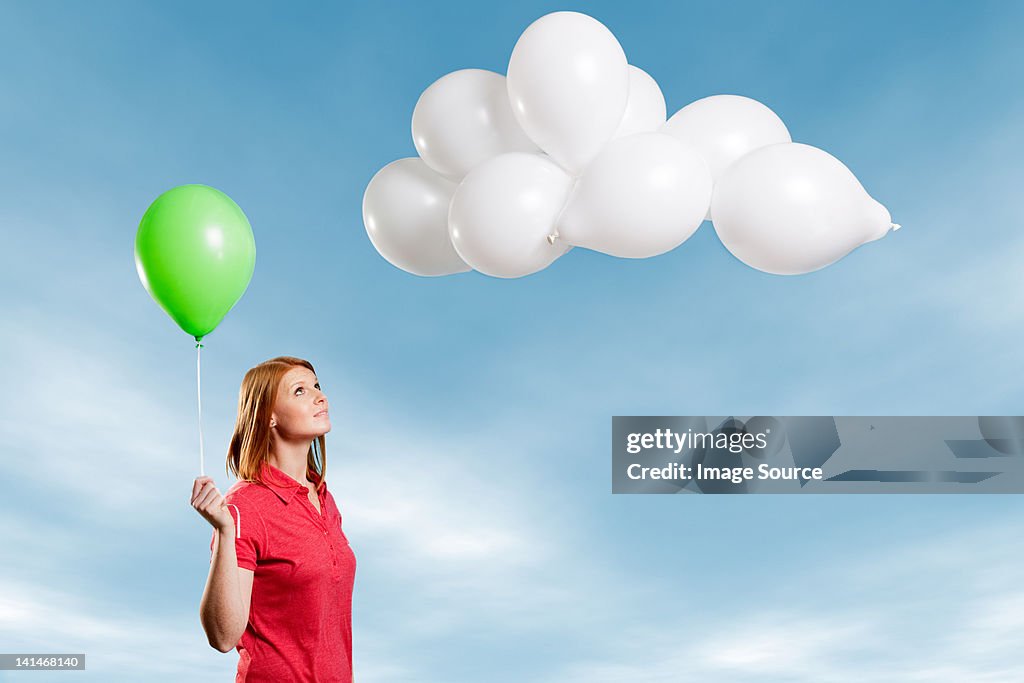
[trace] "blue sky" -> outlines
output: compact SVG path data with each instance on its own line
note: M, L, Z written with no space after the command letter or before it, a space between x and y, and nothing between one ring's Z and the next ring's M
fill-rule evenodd
M880 681L1011 681L1024 679L1024 593L1020 586L1024 506L1017 496L611 496L609 474L611 415L1013 415L1022 403L1022 179L1021 6L1003 2L374 3L290 6L253 3L17 3L0 4L0 271L8 384L0 409L6 494L0 502L0 650L88 653L86 680L230 681L238 657L209 649L197 618L208 565L209 526L187 504L198 465L193 344L143 291L131 254L137 222L152 199L171 186L195 181L219 187L244 207L257 237L257 264L251 286L203 348L203 398L208 466L223 491L232 483L222 466L243 372L268 357L285 354L311 359L332 405L333 429L328 438L329 479L359 563L354 600L355 669L359 682ZM474 273L424 280L395 269L376 253L363 228L359 206L367 182L386 162L415 154L408 125L417 97L433 80L462 67L504 71L515 40L533 19L563 8L588 12L614 31L631 61L659 81L671 112L700 97L727 92L757 98L779 114L796 140L824 148L843 161L905 228L812 275L784 278L749 269L724 250L707 223L683 246L661 257L628 262L577 248L539 274L507 282ZM68 674L33 673L32 681L67 680Z

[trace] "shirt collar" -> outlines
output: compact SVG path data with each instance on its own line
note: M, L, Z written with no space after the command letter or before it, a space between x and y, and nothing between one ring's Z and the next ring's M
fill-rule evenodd
M299 491L308 492L308 488L268 462L263 462L261 469L261 478L263 483L282 499L285 504L289 503ZM311 480L315 480L315 473L311 470L307 470ZM322 488L322 483L317 489Z

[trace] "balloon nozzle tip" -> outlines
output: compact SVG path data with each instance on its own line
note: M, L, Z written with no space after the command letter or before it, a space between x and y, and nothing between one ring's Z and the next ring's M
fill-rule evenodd
M558 239L559 235L557 231L556 229L556 231L546 237L547 240L550 245L553 245L556 239Z
M894 231L898 231L902 226L899 224L895 223L891 223L891 230Z

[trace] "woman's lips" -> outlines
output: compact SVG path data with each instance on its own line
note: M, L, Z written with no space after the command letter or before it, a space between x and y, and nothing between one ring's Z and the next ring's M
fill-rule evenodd
M315 419L317 417L326 416L328 415L328 411L324 410L314 415Z

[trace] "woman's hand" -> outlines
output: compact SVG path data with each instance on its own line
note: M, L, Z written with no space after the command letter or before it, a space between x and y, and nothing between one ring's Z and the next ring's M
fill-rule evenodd
M199 513L205 519L217 530L234 530L234 521L223 498L210 477L200 476L195 479L192 493L191 504Z

